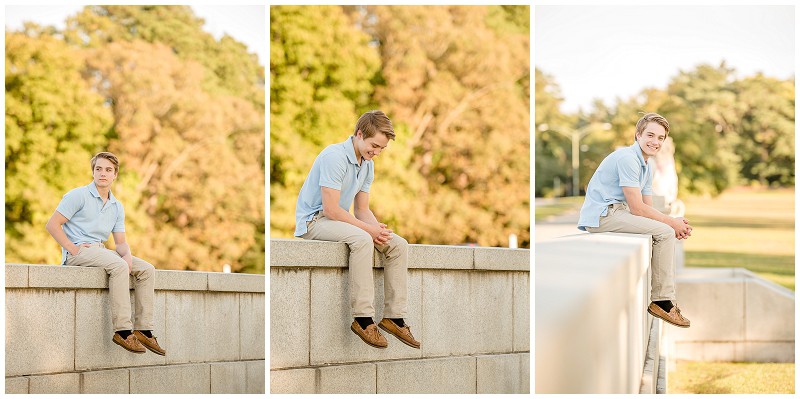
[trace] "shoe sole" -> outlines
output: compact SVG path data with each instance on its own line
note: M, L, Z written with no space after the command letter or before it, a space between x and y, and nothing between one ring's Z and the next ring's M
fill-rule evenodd
M673 322L667 319L666 319L659 315L655 313L648 308L647 310L649 314L666 322L677 327L684 328L688 328L691 326L689 325L680 325Z
M130 349L123 345L119 343L112 338L112 341L113 343L118 345L124 349L129 351L130 352L138 354L143 354L147 351L146 350L142 351L137 351Z
M388 347L388 345L386 346L380 346L372 343L368 341L354 329L354 328L351 324L351 331L352 331L367 344L373 347L381 349L384 349Z
M421 347L418 345L414 345L391 331L385 327L381 324L378 324L379 328L380 328L391 335L395 336L395 337L403 343L413 348L418 349Z

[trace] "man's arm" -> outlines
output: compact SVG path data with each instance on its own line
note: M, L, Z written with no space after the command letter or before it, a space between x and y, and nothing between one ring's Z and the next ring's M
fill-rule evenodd
M129 269L129 274L132 270L132 256L130 248L126 240L126 236L125 232L112 232L115 243L116 252L128 263Z
M73 256L77 254L80 248L79 246L71 242L62 228L62 225L69 220L59 212L56 210L46 224L46 229L55 240Z
M637 187L622 187L623 192L631 212L634 215L646 217L655 220L659 221L668 225L674 229L676 233L676 238L681 239L688 238L691 234L692 229L687 220L681 217L672 217L665 215L652 207L652 196L648 195L642 196L640 189Z
M364 230L370 234L375 242L383 245L382 233L384 229L375 220L375 224L366 223L365 221L360 220L348 212L343 209L338 205L341 193L339 190L334 189L327 187L321 187L323 208L323 213L328 219L345 222L351 224ZM355 199L358 201L358 194Z

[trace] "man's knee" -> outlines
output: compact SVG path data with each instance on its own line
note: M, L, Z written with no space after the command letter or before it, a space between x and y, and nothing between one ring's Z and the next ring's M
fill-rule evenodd
M365 231L361 231L360 233L356 234L349 240L348 244L351 250L356 250L366 248L374 248L373 240L371 235Z
M390 246L398 249L399 251L406 252L408 251L408 244L407 240L400 236L395 234L392 239L389 243Z
M129 274L129 267L127 263L124 259L120 258L113 261L105 267L106 270L109 275L114 276L125 274L125 275Z
M676 241L676 235L675 230L668 225L663 223L660 223L661 226L653 233L653 240L657 243L667 242L672 241Z

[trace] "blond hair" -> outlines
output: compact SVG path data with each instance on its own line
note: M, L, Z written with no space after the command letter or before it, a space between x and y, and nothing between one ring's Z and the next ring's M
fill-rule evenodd
M653 122L657 123L664 128L667 136L668 136L670 130L669 126L669 122L662 116L656 113L651 112L649 113L645 113L639 120L636 125L635 140L644 130L648 123Z
M103 158L109 160L114 166L115 170L115 174L118 173L119 167L119 161L117 157L113 153L107 152L98 152L91 160L92 172L95 169L96 163L99 158Z
M357 121L353 135L356 135L358 131L361 131L364 140L374 136L375 134L380 133L384 134L388 139L395 140L395 135L391 122L387 116L380 110L371 110L361 115Z

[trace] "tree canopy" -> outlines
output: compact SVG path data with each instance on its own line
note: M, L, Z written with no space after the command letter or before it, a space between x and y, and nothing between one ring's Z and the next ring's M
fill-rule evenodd
M345 140L352 132L358 116L369 109L383 109L393 122L397 138L376 161L376 178L370 193L371 207L378 218L413 243L449 244L472 243L488 246L507 246L509 233L517 235L522 246L529 246L530 85L529 6L468 7L460 6L429 6L305 7L275 6L271 8L271 103L271 180L270 184L272 236L290 237L294 229L294 213L297 194L315 157L324 146Z
M43 228L65 191L91 182L90 157L101 150L113 151L121 160L119 176L111 191L125 206L128 237L133 253L162 268L222 271L222 264L230 264L233 271L264 272L264 73L255 56L229 36L218 41L201 29L203 22L186 6L89 6L68 20L64 31L30 25L21 32L6 32L6 143L6 260L37 263L60 263L58 245Z

